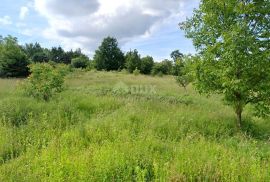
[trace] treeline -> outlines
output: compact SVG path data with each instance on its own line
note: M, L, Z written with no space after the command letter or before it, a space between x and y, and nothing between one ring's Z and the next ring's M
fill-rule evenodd
M116 39L112 37L106 37L103 41L99 47L95 52L93 63L93 67L99 70L111 71L116 70L121 70L126 69L129 73L133 73L134 71L139 72L142 74L150 75L148 74L157 75L177 75L177 66L176 62L184 59L185 56L177 50L173 51L171 54L172 61L167 59L160 62L155 62L152 56L148 56L142 57L137 50L131 50L124 54L118 46L118 43Z
M83 67L87 65L89 61L89 59L86 55L82 53L80 49L75 50L65 51L60 47L53 47L50 49L44 48L38 43L32 43L23 45L19 45L17 38L11 36L5 37L0 37L0 77L24 77L29 75L29 65L33 63L43 63L50 62L66 64L77 66L79 65ZM84 63L84 65L81 64Z
M35 63L47 63L49 62L70 65L71 68L94 69L101 71L118 71L125 70L130 73L137 72L148 75L150 74L155 75L178 75L177 66L177 61L184 59L184 55L177 50L172 52L171 56L172 60L165 60L161 62L155 62L152 56L141 57L137 50L131 50L126 53L123 52L119 47L117 39L112 37L108 37L104 39L99 47L95 52L93 60L90 60L88 56L82 53L81 49L66 51L60 46L49 48L44 48L38 43L32 43L23 45L19 45L17 38L10 36L4 37L0 36L0 77L24 77L29 75L29 65Z

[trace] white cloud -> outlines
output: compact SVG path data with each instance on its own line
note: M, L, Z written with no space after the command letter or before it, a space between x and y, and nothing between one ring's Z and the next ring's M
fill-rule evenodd
M155 30L165 22L176 16L182 16L181 10L184 0L136 0L119 0L115 1L109 0L75 0L35 0L35 9L48 20L49 26L42 32L45 38L60 42L67 49L79 47L84 48L82 49L93 51L104 37L109 35L117 38L121 44L123 44L131 40L149 36Z
M12 21L10 17L8 16L3 16L5 17L0 17L0 25L11 25L12 23Z
M25 19L29 12L29 8L25 6L23 6L22 8L21 6L19 18L22 20L24 20Z

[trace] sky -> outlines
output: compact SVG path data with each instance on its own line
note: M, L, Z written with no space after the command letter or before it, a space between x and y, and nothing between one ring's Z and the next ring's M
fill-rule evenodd
M196 53L191 40L185 38L183 31L179 29L178 23L183 21L188 17L192 16L193 9L199 7L199 0L107 0L1 0L0 9L0 35L4 36L11 35L17 37L20 44L39 42L43 47L61 46L66 50L81 48L83 52L92 57L104 37L111 36L117 38L121 49L126 52L132 49L137 49L142 56L151 55L158 61L169 58L172 51L178 49L183 53Z

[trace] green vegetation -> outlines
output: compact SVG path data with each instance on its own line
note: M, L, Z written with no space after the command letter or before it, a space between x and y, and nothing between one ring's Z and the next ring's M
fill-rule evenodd
M168 75L172 74L173 70L173 65L172 61L168 60L164 60L164 61L158 63L154 63L156 64L154 65L152 71L152 75L157 75L161 74L164 75Z
M223 105L218 95L207 98L200 96L189 85L188 89L189 96L185 96L185 91L178 86L172 76L157 77L107 72L86 72L76 71L68 75L65 84L67 88L53 99L47 102L22 95L16 91L16 84L22 80L8 79L0 79L0 86L0 181L229 181L258 182L270 180L270 168L269 164L270 156L269 138L270 124L269 119L261 119L254 117L247 112L244 113L243 128L240 132L235 125L234 113L231 108Z
M188 56L184 56L176 58L174 67L173 69L175 78L178 84L186 90L187 86L193 81L195 77L194 74L194 66L196 66L197 62L196 63L197 58L196 57Z
M120 49L118 46L118 42L116 38L110 37L106 37L108 38L104 38L104 39L98 49L99 50L96 50L94 57L94 64L96 69L99 70L104 70L108 71L115 70L120 70L124 68L125 61L124 54Z
M151 56L142 57L136 49L125 53L120 49L116 38L108 37L104 39L96 52L92 61L78 49L66 51L61 47L43 48L37 43L33 44L19 45L16 38L9 36L4 38L0 36L0 120L0 181L153 181L219 181L266 182L270 181L270 87L269 36L270 22L269 15L270 3L266 0L241 1L231 0L225 2L216 0L203 0L193 16L180 24L187 37L192 39L198 53L197 55L184 55L178 49L171 53L171 60L166 59L156 63ZM237 117L237 126L235 122L235 113ZM207 95L199 95L196 91ZM25 76L28 79L18 79Z
M197 68L197 87L199 91L208 94L215 93L224 94L224 100L233 107L237 116L237 123L240 129L242 123L242 113L245 106L249 104L254 105L257 116L264 116L270 114L270 51L269 52L270 44L269 34L270 26L270 20L269 16L270 2L267 0L250 0L246 1L230 0L226 2L213 0L202 1L198 10L194 11L193 17L182 23L181 28L186 31L187 37L192 39L195 46L200 53L201 57L201 61Z
M71 62L71 66L74 68L80 68L84 69L88 67L90 63L89 58L86 56L81 56L79 57L73 58Z
M18 44L17 39L10 36L3 38L0 35L0 77L22 77L28 75L28 67L27 69L28 62L27 57L20 48Z
M57 93L59 93L63 90L64 78L67 73L67 69L66 66L62 65L58 65L54 66L46 63L38 63L30 66L30 70L31 74L22 86L22 88L27 95L38 99L42 99L45 101L47 101Z
M130 51L128 52L125 57L126 62L125 66L129 72L129 73L133 73L134 71L135 70L141 68L141 57L137 50L136 49L132 51Z
M141 73L148 75L150 75L154 65L154 59L150 56L145 56L147 57L143 57L141 60L141 68L140 66Z

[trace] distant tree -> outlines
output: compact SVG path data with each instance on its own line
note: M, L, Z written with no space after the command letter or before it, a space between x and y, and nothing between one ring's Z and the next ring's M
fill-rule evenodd
M233 107L237 116L238 126L241 127L242 123L242 114L244 107L248 104L254 105L257 116L264 116L269 114L270 108L270 43L269 36L270 24L269 13L270 5L269 0L252 0L244 1L234 0L226 1L208 0L202 2L199 9L195 10L194 15L185 22L181 24L181 28L186 32L186 36L192 39L196 49L200 52L202 59L197 68L197 87L200 92L207 93L217 93L224 94L226 103Z
M184 55L185 54L183 54L178 50L174 50L176 51L173 51L170 55L174 62L175 62L179 59L182 59Z
M154 59L150 56L145 56L147 57L143 57L141 60L141 66L140 70L142 74L150 74L152 69L154 65Z
M60 63L69 64L71 63L72 55L70 52L65 52L62 47L58 46L60 47L52 47L52 49L50 51L50 60L56 63Z
M193 59L195 59L195 57L188 55L177 59L174 66L175 70L175 78L178 84L186 90L184 91L187 91L187 87L194 79L194 73L193 75L194 70L193 66L196 65L193 63Z
M17 38L16 38L9 36L5 38L1 38L0 45L0 76L3 77L23 77L28 75L28 67L27 67L29 63L26 55L22 50L20 46L18 45Z
M152 74L155 75L159 74L161 73L165 75L168 75L172 73L172 70L173 66L172 62L166 59L159 63L155 63L154 67L153 65Z
M39 43L34 43L36 44L31 43L29 44L24 44L26 45L22 47L22 48L25 53L30 61L34 63L43 62L48 62L49 60L49 54L45 51L46 50L42 48Z
M125 59L124 60L124 55L118 46L118 43L116 38L110 37L108 37L104 39L102 43L99 47L98 50L95 51L94 60L95 64L95 68L98 70L104 70L108 71L113 70L118 70L123 68Z
M77 68L87 68L87 66L88 66L90 62L89 63L89 58L85 56L81 56L79 57L73 58L71 62L72 67Z
M125 62L126 69L127 69L129 73L133 73L133 72L137 67L137 69L141 68L141 59L139 54L137 50L135 49L134 51L130 51L126 54L125 59L126 64Z
M49 55L47 54L43 51L42 52L38 52L33 55L31 59L31 60L33 63L37 63L48 62L49 60Z
M23 46L23 49L26 55L30 58L36 53L39 52L43 52L43 50L39 43L34 43L36 44L31 43L29 44L25 44L25 46Z

